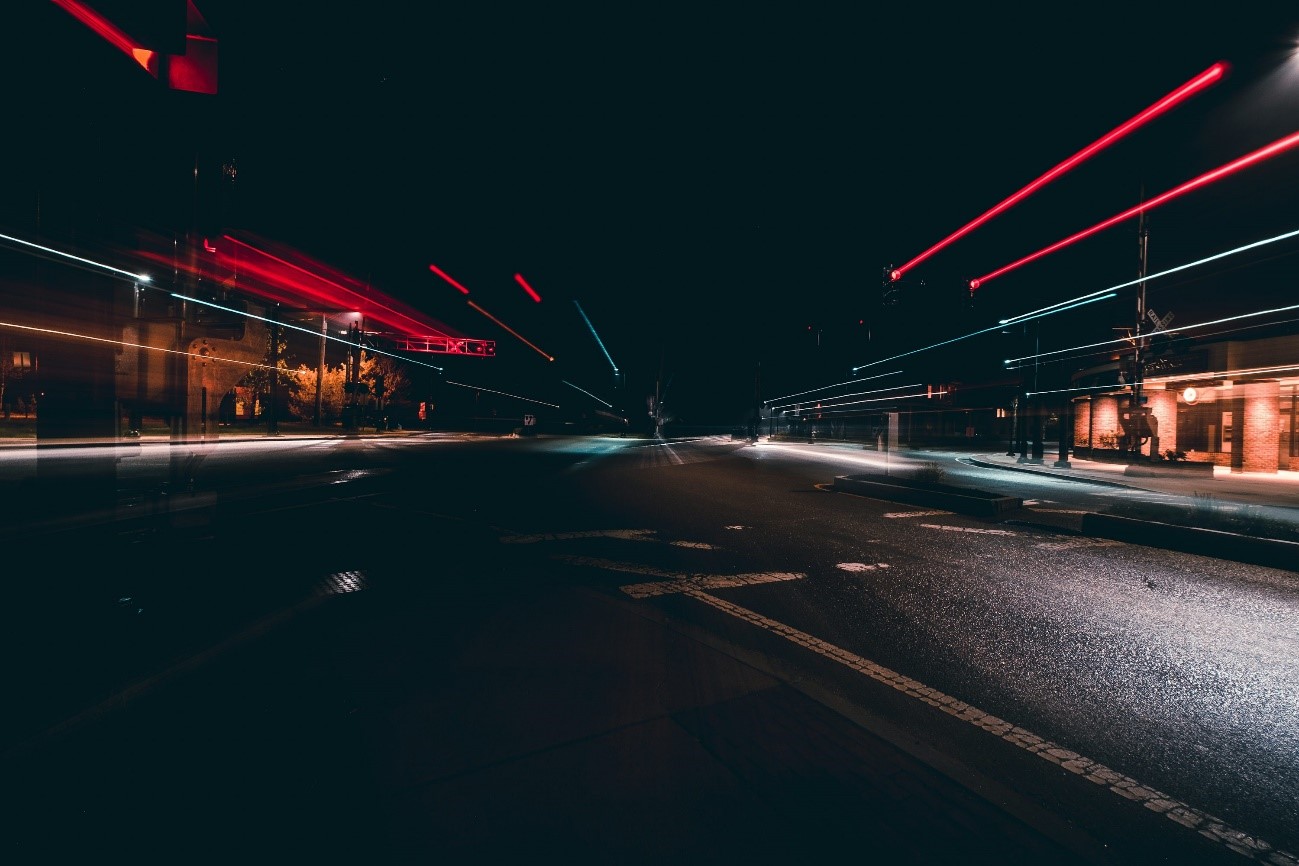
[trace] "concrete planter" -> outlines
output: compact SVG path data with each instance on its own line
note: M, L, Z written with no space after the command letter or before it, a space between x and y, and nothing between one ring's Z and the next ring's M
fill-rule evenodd
M1127 466L1124 471L1124 475L1146 477L1212 477L1214 472L1214 464L1210 463L1179 461L1151 461L1153 462L1134 463Z
M887 476L852 475L835 477L833 486L835 490L884 500L947 510L979 517L998 518L1022 508L1022 499L948 485L915 481Z

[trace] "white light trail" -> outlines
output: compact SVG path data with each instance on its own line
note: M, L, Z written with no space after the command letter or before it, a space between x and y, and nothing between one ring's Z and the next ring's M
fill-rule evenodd
M11 328L31 332L78 339L128 348L134 348L194 358L204 361L208 361L233 364L272 371L277 369L269 365L222 357L215 355L204 355L195 353L77 333L4 321L0 321L0 328ZM300 375L300 371L283 369L278 371L287 375Z
M323 334L315 329L310 329L284 322L278 321L234 308L176 293L171 293L172 297L210 307L271 324L284 328L295 330L328 340L345 344L350 347L355 346L353 342L348 340ZM418 361L367 346L366 351L372 354L384 355L395 358L404 362L427 367L443 373L444 368L424 362Z
M574 298L573 302L596 342L608 361L615 375L619 373L619 369L612 359L607 349L578 301Z
M1187 326L1166 329L1160 333L1167 335L1177 334L1212 326L1270 314L1299 310L1299 304L1231 316ZM1070 352L1131 342L1132 337L1121 337L1113 339L1069 348L1053 350L1032 355L1004 360L1006 365L1024 361L1029 361Z
M875 390L834 396L817 401L819 406L832 407L846 405L853 405L857 402L865 401L839 402L824 402L828 401L838 401L845 400L850 397L864 396L870 394L876 394L913 387L920 387L922 383L917 382L899 386L892 386ZM803 407L804 403L799 402L772 407L774 411L783 410L793 407Z
M1147 380L1147 382L1165 383L1169 382L1196 381L1212 379L1221 379L1299 371L1299 364L1282 366L1254 368L1240 368L1228 370L1209 371L1172 376L1157 376ZM1116 386L1111 385L1040 391L1027 392L1027 397L1045 394L1074 393L1093 390L1114 390L1118 388L1126 391L1128 386Z
M802 396L824 390L890 376L902 374L903 370L897 370L889 373L857 378L843 382L795 393L764 401L764 404L768 405L795 397Z
M607 402L588 391L566 380L561 380L561 382L585 394L593 399L609 408L613 408L612 404Z
M94 266L131 279L140 282L150 282L152 278L148 275L133 273L116 267L79 256L63 251L4 234L0 234L0 238L27 247L56 255L74 261Z
M552 407L558 409L561 407L556 404L550 403L505 392L479 386L462 383L450 380L443 380L448 384L466 388L498 394L523 401Z
M1182 271L1200 265L1299 235L1299 230L1294 230L1263 240L1257 241L1201 259L1183 264L1157 273L1118 284L1109 288L1078 297L1071 300L1078 301L1090 298L1108 291L1115 291ZM1063 301L1035 311L1008 319L999 320L1001 324L1010 324L1040 312L1051 311L1063 305L1072 303L1072 301Z

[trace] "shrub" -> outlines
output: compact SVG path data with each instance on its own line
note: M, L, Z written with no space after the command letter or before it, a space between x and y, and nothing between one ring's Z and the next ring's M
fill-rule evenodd
M946 475L945 471L938 463L930 461L919 466L915 473L916 480L928 483L940 483L945 479Z

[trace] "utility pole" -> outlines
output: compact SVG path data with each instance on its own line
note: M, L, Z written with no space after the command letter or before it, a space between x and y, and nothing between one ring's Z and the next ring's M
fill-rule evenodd
M279 346L281 330L280 326L279 303L270 308L270 352L271 366L269 396L269 404L267 408L267 434L271 436L278 435L278 423L277 410L280 400L280 389L279 372L280 350Z
M1144 210L1139 214L1138 233L1139 256L1138 275L1138 285L1133 357L1131 372L1131 387L1126 444L1131 452L1140 452L1142 438L1147 430L1144 385L1144 348L1143 323L1146 316L1146 280L1148 256L1148 222ZM1143 188L1140 199L1145 200Z

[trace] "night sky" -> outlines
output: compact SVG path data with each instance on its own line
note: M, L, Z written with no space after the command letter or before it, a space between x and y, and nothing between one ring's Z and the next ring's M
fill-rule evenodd
M467 335L498 340L497 359L454 359L456 375L571 400L561 377L639 413L658 382L684 421L737 422L755 400L849 379L849 367L987 326L1002 317L1133 278L1139 265L1135 219L987 284L969 306L964 282L1025 255L1299 129L1299 72L1284 74L1299 16L1258 12L1231 17L1191 17L1182 3L1024 11L914 4L892 12L861 4L421 4L373 2L345 6L197 0L220 44L220 94L199 97L205 143L226 150L239 169L233 227L291 245L423 310ZM1150 215L1150 272L1298 227L1299 150L1160 208ZM910 272L898 307L881 309L881 272L918 254L1219 60L1232 64L1228 79L1108 150ZM1277 244L1250 267L1221 265L1151 289L1150 305L1189 323L1201 308L1295 294L1291 277L1299 244ZM130 64L56 9L35 24L46 39L67 38L61 64ZM1134 317L1130 294L1047 327L1045 339L1103 339ZM477 312L426 268L433 262L470 288L479 304L559 360L551 364ZM627 379L616 392L609 366L576 311L579 302ZM971 358L999 358L1003 347L971 340ZM78 80L67 71L42 80L53 92ZM512 278L520 272L544 299L535 305Z

